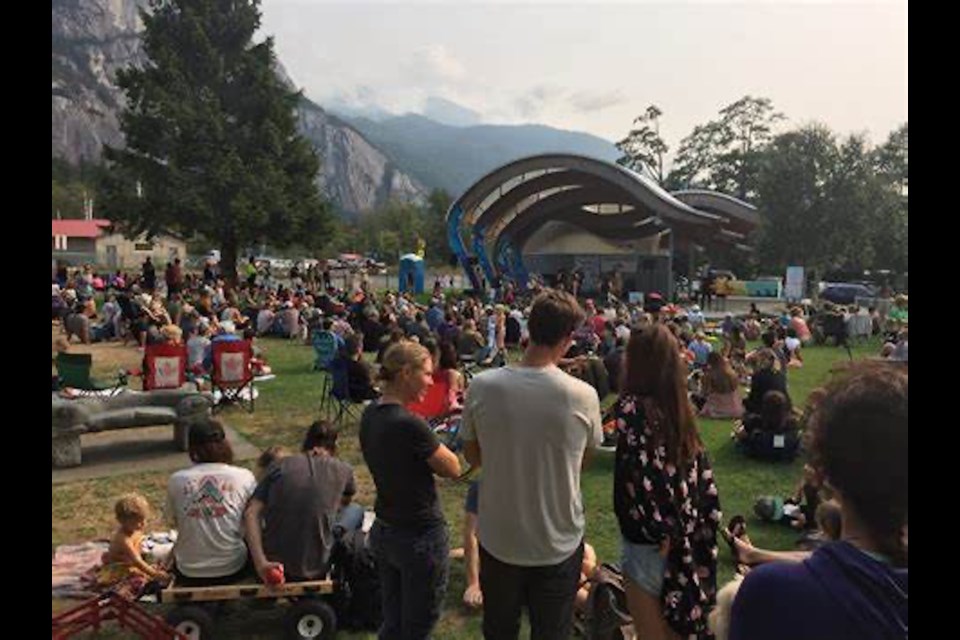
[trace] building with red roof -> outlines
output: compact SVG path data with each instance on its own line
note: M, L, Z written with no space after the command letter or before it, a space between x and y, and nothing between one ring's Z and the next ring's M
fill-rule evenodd
M113 269L119 269L139 267L147 256L160 266L177 257L186 259L186 244L183 239L169 234L161 234L150 239L143 237L132 239L127 238L115 228L111 221L104 219L73 219L63 220L53 219L52 224L52 256L54 260L69 264L93 264Z

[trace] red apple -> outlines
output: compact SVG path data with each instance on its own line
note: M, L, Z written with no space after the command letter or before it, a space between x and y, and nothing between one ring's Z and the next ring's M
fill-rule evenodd
M284 583L285 579L283 567L282 566L273 566L268 569L265 574L265 583L272 585L280 585Z

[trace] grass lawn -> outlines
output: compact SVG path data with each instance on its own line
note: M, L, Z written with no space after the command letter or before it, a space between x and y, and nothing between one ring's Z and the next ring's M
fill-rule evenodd
M279 443L296 451L306 426L317 416L320 399L321 375L312 371L313 353L311 347L284 340L263 339L258 341L278 378L258 386L260 393L254 415L231 407L221 414L226 421L260 449ZM802 460L789 465L753 462L736 453L730 439L731 421L699 420L699 426L714 465L725 520L736 513L746 515L752 539L760 546L778 549L792 549L798 534L781 526L765 525L752 518L752 504L758 495L785 495L793 491L801 474ZM109 535L115 525L112 515L113 501L124 492L140 491L158 511L163 504L168 471L77 482L52 487L52 544L77 543ZM587 540L595 546L601 561L618 561L619 533L612 507L613 454L605 453L598 455L583 476L582 487L587 513ZM434 636L439 639L481 638L480 617L465 613L459 601L464 587L463 561L451 561L451 575L444 612ZM833 365L847 360L846 351L832 347L812 347L804 349L805 367L790 370L788 387L795 404L802 404L811 390L826 380ZM282 637L277 611L250 609L236 602L222 618L222 637L262 640ZM373 505L375 489L359 449L356 424L349 424L340 440L340 456L355 467L359 504ZM450 529L452 546L460 546L460 530L466 485L442 479L437 484ZM95 351L95 373L106 374L116 371L116 360L137 362L137 351L130 346L117 357L118 345L100 359ZM721 539L719 564L720 584L731 578L733 570L729 551ZM880 351L876 340L853 348L854 358L868 357ZM156 514L148 529L167 528ZM375 638L374 634L342 634L343 638ZM75 602L54 601L54 611L70 606ZM100 633L99 638L123 638L124 634Z

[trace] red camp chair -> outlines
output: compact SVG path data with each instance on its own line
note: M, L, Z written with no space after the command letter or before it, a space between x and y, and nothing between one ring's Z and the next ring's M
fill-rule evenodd
M213 363L211 375L213 389L220 392L220 400L215 409L223 406L228 403L238 403L250 412L254 412L254 378L252 364L252 343L248 340L236 341L213 341L212 346L212 357Z
M180 389L186 382L187 349L185 345L161 344L146 345L144 357L143 384L143 390L168 389Z

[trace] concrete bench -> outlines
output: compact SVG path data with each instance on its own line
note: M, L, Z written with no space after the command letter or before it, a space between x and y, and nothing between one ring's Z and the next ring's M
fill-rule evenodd
M52 401L52 463L55 468L80 466L82 460L80 435L90 433L112 430L173 424L173 441L178 450L187 451L190 426L199 419L208 416L213 405L213 399L210 393L199 393L192 387L179 389L141 392L126 390L115 396L103 399L93 398L64 399L54 395Z

